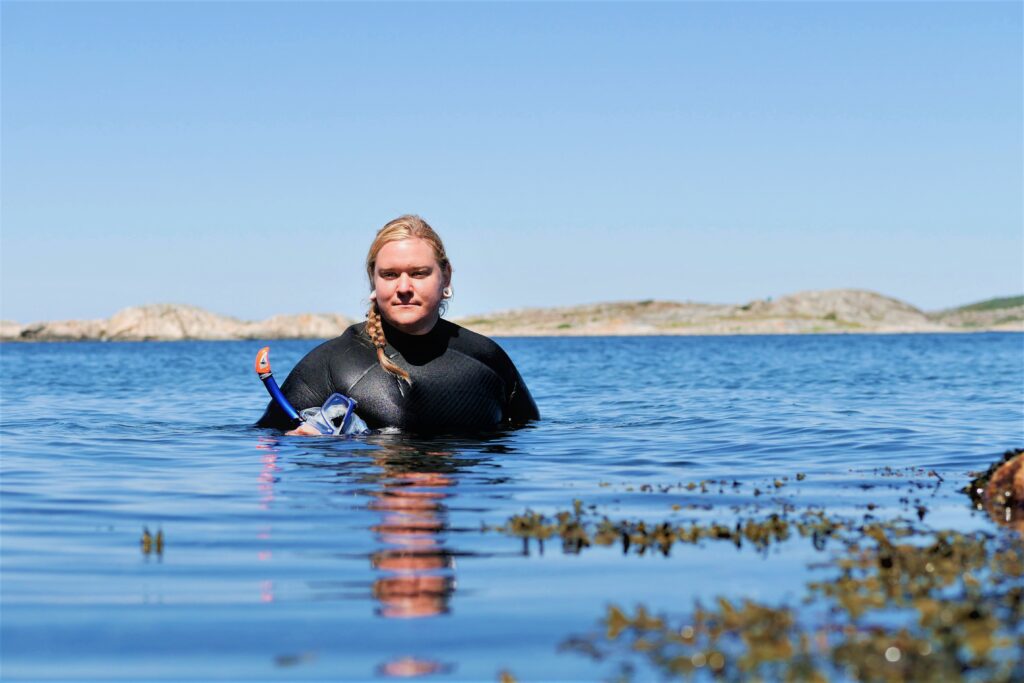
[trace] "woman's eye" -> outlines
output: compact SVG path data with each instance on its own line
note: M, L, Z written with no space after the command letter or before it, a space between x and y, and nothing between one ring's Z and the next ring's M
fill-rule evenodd
M385 272L380 274L380 276L384 279L394 279L396 276L396 274L392 272Z

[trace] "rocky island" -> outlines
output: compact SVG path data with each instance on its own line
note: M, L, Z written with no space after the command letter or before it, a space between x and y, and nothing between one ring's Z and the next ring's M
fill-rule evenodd
M198 307L178 304L155 304L123 309L108 319L40 322L24 325L9 321L0 321L0 341L145 341L273 339L330 338L339 334L353 322L344 316L333 314L313 314L279 315L260 322L245 321L207 311Z
M597 304L562 308L522 309L457 320L461 325L490 336L679 335L956 332L1005 330L1024 331L1024 296L995 299L957 308L926 313L905 302L867 290L837 289L801 292L774 299L757 300L743 304L715 304L648 300Z
M761 334L964 332L973 331L1024 331L1024 296L993 299L952 309L925 312L899 300L866 290L839 289L801 292L774 299L755 300L744 304L717 304L649 300L606 303L557 308L520 309L454 320L467 328L491 336L710 335ZM38 322L24 325L10 321L0 321L0 341L94 341L199 340L332 338L354 321L337 314L313 314L281 315L257 322L240 320L188 305L156 304L124 309L108 319Z

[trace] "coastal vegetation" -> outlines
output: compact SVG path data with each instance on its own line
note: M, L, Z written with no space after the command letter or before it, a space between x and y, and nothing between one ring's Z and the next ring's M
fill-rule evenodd
M1024 296L994 298L971 304L933 313L930 317L938 323L963 328L979 328L1015 326L1024 329Z
M951 310L957 312L969 312L998 310L1017 307L1024 306L1024 295L1020 296L994 298L956 308Z

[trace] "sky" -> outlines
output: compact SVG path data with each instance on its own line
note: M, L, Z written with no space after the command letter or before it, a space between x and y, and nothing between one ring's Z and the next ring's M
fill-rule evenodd
M455 269L450 318L513 308L643 299L737 303L811 289L867 288L931 310L1024 292L1024 33L1021 2L565 3L3 2L0 18L0 318L18 321L108 317L124 307L159 302L185 303L249 320L297 312L337 312L361 318L369 292L362 264L375 230L402 213L419 213L442 235Z

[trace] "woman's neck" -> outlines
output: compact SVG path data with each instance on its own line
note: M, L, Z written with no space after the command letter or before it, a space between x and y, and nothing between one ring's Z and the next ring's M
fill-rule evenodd
M382 322L392 329L407 335L420 336L429 334L436 326L440 319L440 315L436 315L431 319L424 320L412 326L399 325L387 320L382 315Z
M415 364L422 364L444 353L451 335L451 325L445 324L439 318L431 330L423 334L408 334L394 327L385 320L380 321L388 344L397 351L409 362Z

